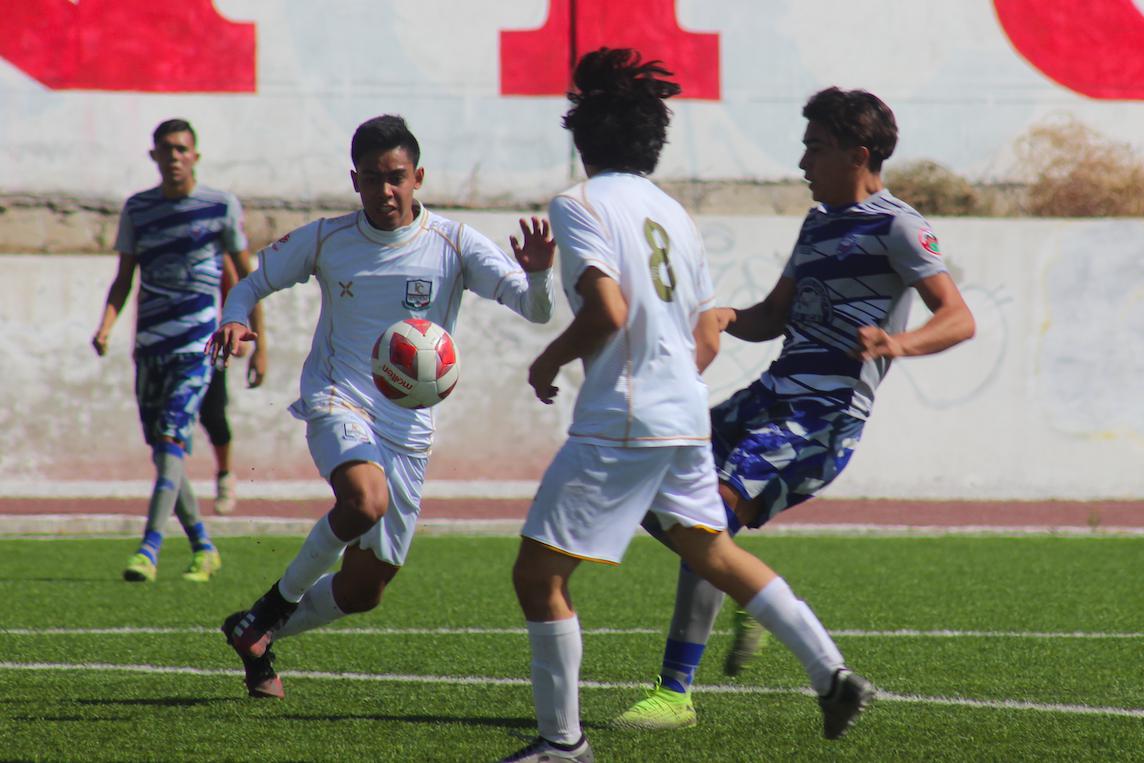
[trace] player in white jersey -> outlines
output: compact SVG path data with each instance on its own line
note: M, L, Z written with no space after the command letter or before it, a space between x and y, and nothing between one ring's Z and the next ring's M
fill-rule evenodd
M974 319L941 259L937 237L923 217L885 190L879 172L896 145L897 127L891 110L871 93L830 88L811 96L802 113L807 120L801 166L818 206L809 212L781 278L764 301L744 310L720 308L729 334L755 343L784 335L782 352L760 379L711 410L716 468L732 534L743 526L758 527L782 511L806 501L835 479L847 465L872 409L875 391L895 357L937 353L973 336ZM689 689L724 598L722 593L681 565L675 609L655 689L616 720L621 725L646 729L671 729L697 723ZM724 668L734 676L755 653L765 632L740 610L735 617L735 640ZM933 314L923 326L906 330L912 286ZM653 517L644 526L657 533Z
M204 353L207 340L218 326L220 284L225 262L232 261L237 273L246 275L250 263L240 204L234 195L196 184L194 169L199 157L194 129L185 119L163 121L154 131L151 157L160 171L161 185L132 195L123 206L115 248L119 254L118 272L110 287L101 321L91 344L99 355L105 355L110 332L130 293L136 268L140 273L134 357L136 394L145 439L151 450L156 472L143 539L122 574L130 582L154 582L164 530L173 512L177 515L192 545L192 562L182 577L193 582L206 582L221 565L221 558L200 519L198 505L184 467L185 454L190 452L193 428L212 372ZM250 386L260 385L266 366L266 343L260 342L251 359ZM261 324L261 311L252 315L257 329Z
M260 298L316 277L322 292L321 310L309 355L302 369L299 398L289 410L306 423L308 448L320 473L332 486L336 505L317 523L281 578L250 609L228 616L221 630L245 664L247 689L252 697L283 697L282 683L273 669L270 642L376 607L385 589L404 563L420 510L421 491L434 428L432 409L407 410L386 399L373 384L370 355L377 339L394 321L424 317L452 331L456 322L463 289L501 303L535 324L550 320L554 290L551 269L556 251L546 220L521 221L522 239L511 238L515 261L479 232L429 211L413 197L423 180L419 145L401 117L389 115L368 120L358 127L351 142L352 180L363 209L340 217L317 220L292 232L259 253L260 268L233 288L224 307L223 325L212 341L212 353L225 357L241 340L253 338L245 319ZM340 557L343 563L336 575L327 572Z
M646 511L656 516L666 542L695 571L732 596L790 647L806 668L816 691L827 696L833 687L849 687L821 700L827 737L839 736L866 704L865 681L846 669L840 653L812 612L768 566L736 545L728 535L710 448L707 391L700 374L717 353L724 314L714 308L714 293L699 232L683 209L646 178L658 162L670 116L664 100L680 91L659 61L642 63L636 51L600 49L585 56L577 65L564 126L571 130L589 180L554 198L549 212L560 252L563 287L575 316L572 322L530 366L529 381L539 399L549 404L558 391L553 382L562 366L580 358L586 377L578 395L568 438L547 469L527 517L513 573L514 585L526 620L532 652L532 684L539 729L538 739L505 761L594 760L594 753L580 726L578 696L581 634L567 585L582 560L618 565Z

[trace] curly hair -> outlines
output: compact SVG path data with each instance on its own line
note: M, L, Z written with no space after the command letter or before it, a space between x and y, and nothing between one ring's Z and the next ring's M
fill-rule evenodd
M584 55L576 66L573 77L575 91L566 94L572 105L563 118L562 125L572 132L574 142L585 164L600 168L648 174L654 170L666 140L666 131L672 113L663 101L681 92L680 85L663 78L673 76L658 59L642 63L639 52L627 48L611 49L604 47Z
M404 119L396 115L382 115L368 120L359 125L354 134L351 143L351 158L355 167L366 154L376 150L387 151L398 148L403 148L414 167L418 166L420 158L420 149L418 141L409 129Z
M806 119L821 124L837 139L840 146L846 148L861 146L870 151L869 167L872 172L880 172L883 162L892 155L897 143L898 130L894 114L886 104L874 95L864 90L841 90L835 86L813 94L806 104L801 115Z

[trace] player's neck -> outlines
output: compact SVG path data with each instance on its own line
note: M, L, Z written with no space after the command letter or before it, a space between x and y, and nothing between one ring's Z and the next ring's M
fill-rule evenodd
M885 189L883 182L879 173L864 172L856 177L853 187L844 195L834 200L821 202L833 209L841 209L859 204Z
M197 184L193 177L188 180L180 183L173 183L161 182L160 187L161 193L165 198L172 199L184 198L190 195Z

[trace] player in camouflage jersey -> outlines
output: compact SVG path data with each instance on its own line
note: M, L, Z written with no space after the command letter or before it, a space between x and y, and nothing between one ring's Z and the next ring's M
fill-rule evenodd
M811 96L802 113L808 121L804 137L805 151L800 164L817 206L807 214L793 251L776 285L764 301L745 309L724 308L727 334L746 341L760 342L784 336L781 354L760 378L711 411L713 450L730 529L758 528L774 516L811 498L837 477L846 466L872 409L876 389L896 357L934 354L973 337L974 319L942 260L936 235L922 216L883 187L881 168L896 146L898 126L890 109L870 92L830 88ZM679 575L675 608L659 678L651 693L616 719L619 725L648 729L679 728L697 723L689 689L724 596L682 564ZM752 618L736 613L736 640L724 668L734 675L754 652L764 632ZM912 286L933 314L919 329L907 330ZM650 516L644 526L658 537L663 535Z

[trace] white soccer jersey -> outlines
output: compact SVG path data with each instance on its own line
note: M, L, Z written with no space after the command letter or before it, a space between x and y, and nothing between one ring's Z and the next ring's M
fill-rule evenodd
M696 366L694 329L700 313L714 306L714 292L700 236L684 208L644 177L628 173L603 172L558 196L550 203L550 220L559 247L563 288L574 313L583 306L575 285L586 269L593 266L618 282L628 306L627 323L594 354L583 359L585 378L575 405L569 437L597 444L627 447L705 444L709 439L708 392Z
M837 209L819 206L808 213L783 275L796 281L796 296L786 326L782 352L759 380L781 400L809 401L865 419L871 411L876 388L889 370L891 360L883 358L863 362L851 356L859 326L878 325L890 334L905 331L912 294L907 288L921 279L947 271L940 256L939 242L926 220L912 208L884 190L855 205Z
M390 325L405 318L425 318L453 331L464 289L502 303L532 322L543 323L550 319L553 299L551 270L526 275L517 262L477 231L421 208L412 225L389 233L372 227L362 211L313 222L294 231L259 253L259 269L230 290L222 321L245 323L256 301L271 293L316 278L322 291L321 310L309 355L301 371L301 398L292 405L291 412L303 421L336 409L353 409L367 418L382 437L405 452L426 454L430 448L434 426L432 409L406 410L384 398L372 381L371 356L375 342Z

